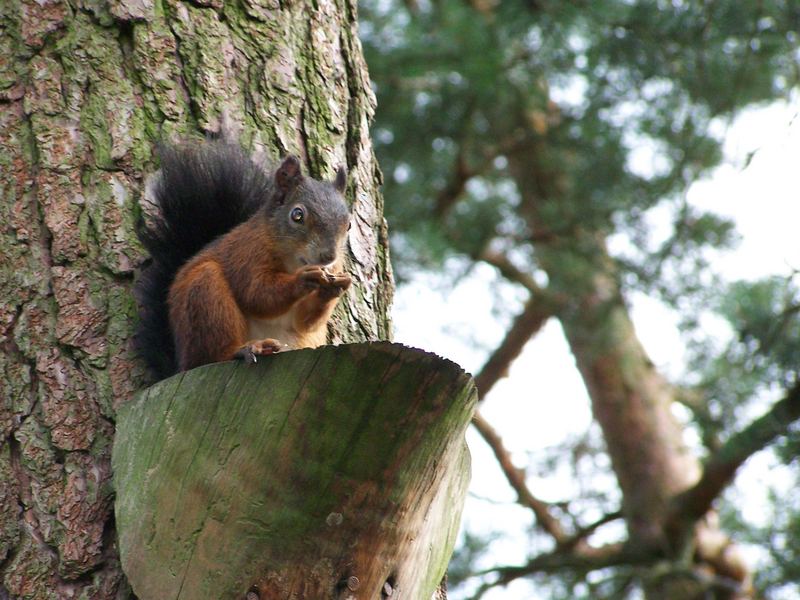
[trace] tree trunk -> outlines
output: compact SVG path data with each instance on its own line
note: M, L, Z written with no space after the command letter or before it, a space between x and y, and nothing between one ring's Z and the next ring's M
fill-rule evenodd
M596 268L586 272L587 280L574 287L577 291L561 323L592 403L593 413L602 430L622 494L623 508L631 538L646 546L669 544L662 523L672 499L697 481L700 475L700 464L683 443L681 428L670 411L673 399L670 388L651 362L636 335L603 244L598 244L592 258ZM561 273L555 268L547 271L557 287L564 283Z
M567 298L558 315L591 401L593 414L601 429L622 495L622 507L629 535L628 544L633 553L650 557L652 563L666 560L642 578L648 600L692 599L714 591L713 598L739 598L740 591L748 592L750 575L739 554L721 530L713 514L675 527L671 520L671 509L678 496L697 482L701 474L701 464L685 445L680 424L670 410L675 394L648 357L636 335L619 283L615 262L608 253L602 228L587 218L588 226L567 211L572 203L558 200L563 180L530 159L542 153L534 150L516 155L510 164L523 198L523 210L535 239L546 240L536 246L537 260L548 276L548 292ZM717 586L714 582L727 580L728 584Z
M301 155L313 176L330 178L339 164L347 165L355 216L349 239L349 269L357 281L338 309L331 333L335 342L388 338L392 286L377 169L367 131L374 104L357 36L356 2L203 2L91 0L70 4L56 0L26 0L0 3L0 255L0 339L3 351L0 357L0 428L0 598L125 598L130 594L120 567L113 519L110 456L116 411L144 382L143 367L131 353L129 341L137 311L130 292L135 272L144 257L133 233L147 176L157 168L152 149L157 138L217 130L223 110L241 127L243 144L276 157L291 152Z
M576 293L561 323L591 400L593 413L601 428L622 494L622 506L629 534L629 545L652 557L657 566L642 579L648 600L691 599L705 597L730 600L750 597L750 574L738 550L721 530L713 511L697 522L689 520L676 528L671 518L673 505L680 494L692 487L700 478L702 466L683 441L681 427L671 410L674 392L653 365L636 335L615 276L614 267L603 242L598 242L590 253L592 268L576 271L586 277L582 282L570 281ZM556 287L561 287L567 282L560 271L554 268L547 271ZM668 562L659 566L658 557ZM584 244L583 253L591 246Z

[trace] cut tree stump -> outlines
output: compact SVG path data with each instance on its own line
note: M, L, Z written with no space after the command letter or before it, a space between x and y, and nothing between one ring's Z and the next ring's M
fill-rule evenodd
M123 568L139 600L278 599L316 600L333 598L421 600L431 598L445 571L454 544L469 479L470 459L463 436L478 397L472 379L455 363L422 351L382 342L293 351L259 359L257 364L225 363L209 365L176 376L152 386L119 411L113 457L116 492L116 517Z

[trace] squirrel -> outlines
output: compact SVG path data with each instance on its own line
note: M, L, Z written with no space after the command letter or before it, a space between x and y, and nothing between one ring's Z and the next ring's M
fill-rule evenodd
M133 343L157 380L208 363L240 358L255 363L256 357L288 349L320 346L326 342L327 323L339 298L351 284L351 277L342 271L344 248L351 215L343 196L347 179L344 167L340 167L331 183L303 176L298 158L286 156L271 176L234 142L224 138L191 145L160 147L161 169L156 178L152 196L161 212L148 223L140 219L137 235L152 258L134 289L140 308L140 321Z

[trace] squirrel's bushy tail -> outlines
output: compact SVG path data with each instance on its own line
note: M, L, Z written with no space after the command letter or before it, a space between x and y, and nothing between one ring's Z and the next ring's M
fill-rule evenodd
M209 243L252 216L266 202L273 184L271 177L237 145L225 140L204 142L196 146L160 146L161 169L153 189L153 197L160 211L149 223L139 222L138 236L152 258L142 273L135 287L140 319L134 342L137 352L145 361L152 375L160 380L177 372L174 346L169 321L167 302L168 290L179 268Z

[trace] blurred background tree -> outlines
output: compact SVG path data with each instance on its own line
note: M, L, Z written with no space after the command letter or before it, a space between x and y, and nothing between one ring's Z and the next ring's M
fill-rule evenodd
M424 269L451 284L481 263L494 268L490 286L511 285L525 294L522 303L500 302L511 315L505 337L475 376L483 398L504 375L525 345L552 318L560 324L587 391L597 425L550 456L534 456L523 470L513 463L501 437L480 414L474 424L494 452L520 503L535 515L538 551L478 572L474 569L488 542L468 534L450 573L457 594L476 598L520 578L533 578L542 598L716 598L797 597L800 507L795 499L774 496L768 528L753 528L722 495L745 459L768 446L799 476L796 458L800 444L795 421L799 417L800 297L793 276L723 286L709 262L715 249L730 247L737 239L732 223L687 201L687 188L721 162L724 129L745 107L789 97L800 72L800 5L791 1L620 1L366 0L360 3L362 38L379 105L373 136L381 165L396 268L401 283ZM679 313L689 366L682 380L670 381L654 367L638 338L630 316L629 297L636 292L661 300ZM584 488L582 495L545 502L546 485L536 490L527 474L554 470L557 463L586 461L613 475L617 490ZM736 333L726 346L705 331L700 322L711 312L724 317ZM741 543L758 546L768 565L757 572L741 550ZM526 382L533 401L538 382Z

